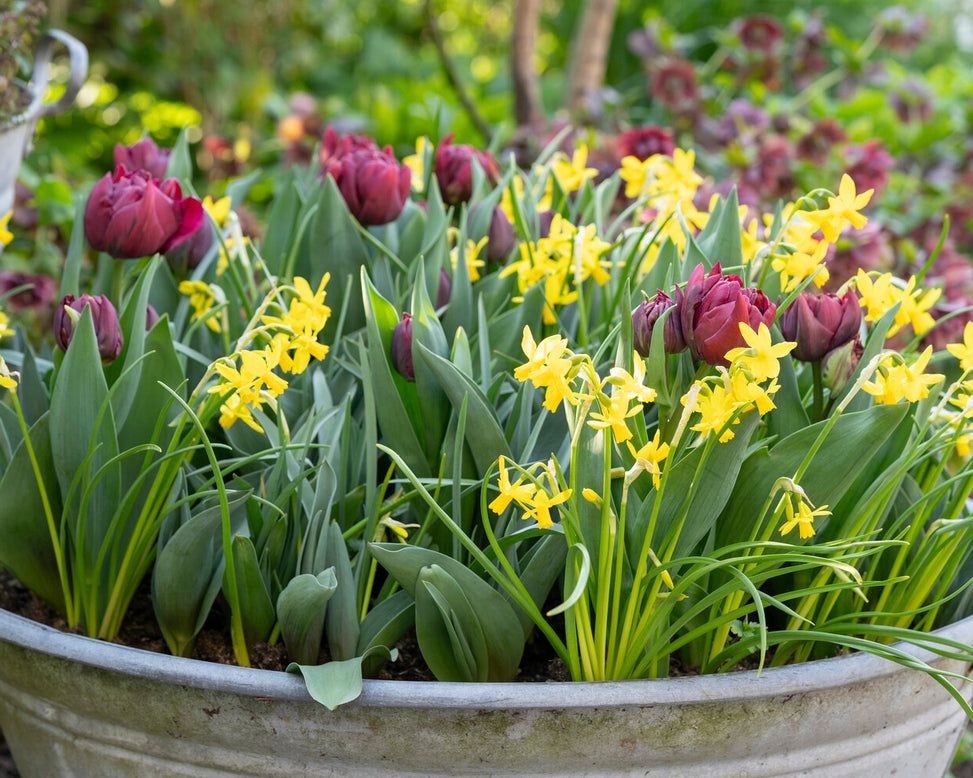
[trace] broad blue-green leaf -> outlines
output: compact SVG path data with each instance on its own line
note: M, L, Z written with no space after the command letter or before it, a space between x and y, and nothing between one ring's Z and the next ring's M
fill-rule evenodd
M697 237L698 245L702 252L714 261L719 261L722 268L742 267L743 261L740 216L736 189L734 188L724 201L719 201L719 213L712 213L706 225Z
M170 651L176 656L191 656L197 636L210 612L221 585L225 563L221 541L222 520L220 505L211 505L200 510L178 529L159 551L152 573L152 598L156 617ZM231 514L249 498L249 491L228 495Z
M422 421L414 386L410 385L390 367L391 334L398 320L398 315L393 306L374 289L363 268L361 280L367 317L367 355L371 376L370 388L374 393L378 422L387 445L395 449L419 476L428 476L431 472L418 431L422 429Z
M48 391L43 382L33 350L29 345L25 344L18 390L18 396L27 426L33 425L50 407Z
M484 629L462 587L437 564L421 569L415 589L416 621L417 640L424 659L439 681L488 681L488 659Z
M338 585L333 568L328 568L317 575L301 574L291 579L279 596L277 602L277 614L283 639L289 655L297 664L310 665L316 663L320 652L323 631L328 605Z
M64 613L64 595L59 578L53 543L45 516L41 494L25 443L21 440L0 482L0 566L9 569L27 588ZM44 415L30 428L29 435L44 483L44 487L56 524L60 526L61 512L61 501L50 443L50 413Z
M563 536L547 534L536 542L531 550L529 558L517 575L538 609L542 609L549 593L559 576L564 570L564 563L567 552L567 546ZM520 608L515 608L526 638L534 628L534 622L526 611Z
M449 574L463 589L473 606L482 624L489 625L484 637L489 657L489 679L494 680L508 680L515 675L524 648L524 634L515 611L507 599L465 565L450 557L430 549L394 543L370 543L369 547L376 558L414 599L420 573L423 568L437 565Z
M332 521L329 527L327 564L333 568L336 578L337 593L328 609L325 624L329 648L332 658L338 660L349 659L355 655L359 634L359 626L357 610L357 588L346 544L343 538L340 526Z
M247 646L268 639L275 622L274 606L261 571L256 551L250 538L243 535L236 535L232 541L232 547L242 623ZM224 572L222 589L227 590L230 584Z
M363 654L373 647L379 645L393 645L414 623L414 601L407 591L400 589L389 597L378 602L366 615L360 625L359 639L356 654Z
M290 176L283 184L281 189L275 193L275 197L268 213L266 231L260 250L271 271L276 274L280 274L288 253L292 250L291 242L294 236L301 202L296 184Z
M875 406L865 411L842 414L798 482L814 506L835 506L875 452L879 449L896 428L909 408L906 404L892 406ZM718 524L717 545L723 545L749 537L756 514L769 495L775 481L782 476L793 477L824 426L825 420L806 428L777 443L769 452L761 451L750 457L740 470L733 493Z
M443 358L448 357L449 347L440 322L426 292L425 285L417 279L412 296L412 347L414 358L415 387L421 414L422 428L425 438L425 454L432 467L438 463L441 453L444 430L449 417L449 403L437 377L422 367L424 363L415 357L416 348L422 346ZM421 279L424 273L424 263L420 261L418 274Z
M185 126L180 132L176 142L172 149L166 168L166 178L175 178L184 184L191 181L193 172Z
M362 664L365 659L373 655L383 656L393 661L397 658L397 652L380 645L369 650L368 655L341 661L334 661L319 665L312 666L290 663L285 671L292 673L299 673L303 676L307 690L311 697L330 710L358 698L362 691Z
M87 467L90 478L119 453L114 420L107 398L107 390L90 309L86 306L77 325L55 381L51 402L50 430L53 459L62 496L66 496L75 477ZM96 483L90 484L88 478L82 479L81 489L76 489L66 513L75 543L84 543L83 562L87 570L93 570L102 543L120 498L120 469L117 462L108 467ZM85 508L83 539L79 535L82 497L90 485L90 498Z
M415 344L413 350L424 367L432 372L444 390L456 412L467 402L466 439L474 458L478 472L482 474L502 455L511 458L509 446L495 415L493 406L470 377L466 375L447 359L442 358L420 344Z

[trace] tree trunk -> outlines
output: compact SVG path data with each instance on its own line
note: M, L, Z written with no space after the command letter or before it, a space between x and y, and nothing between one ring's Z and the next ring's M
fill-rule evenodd
M587 0L577 27L572 48L572 63L569 79L565 106L572 116L585 112L587 99L603 85L607 64L608 53L617 10L618 0Z
M543 107L541 102L539 76L535 67L535 53L539 27L540 0L515 0L512 35L512 72L515 104L514 108L515 118L518 127L535 124L543 120Z

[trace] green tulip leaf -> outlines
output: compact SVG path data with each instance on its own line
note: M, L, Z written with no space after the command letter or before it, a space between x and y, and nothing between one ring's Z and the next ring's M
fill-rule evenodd
M329 602L339 586L333 568L328 568L317 575L301 574L291 579L277 599L277 614L283 639L289 655L297 664L312 665L316 663L320 652L325 620Z
M268 212L266 230L261 248L261 252L266 261L271 272L280 276L287 257L292 249L291 242L295 235L295 228L301 203L297 185L290 175L278 192Z
M313 699L331 710L335 710L339 706L357 699L362 693L362 662L373 656L380 656L395 662L397 651L383 646L374 646L363 656L341 661L334 661L318 665L302 665L291 662L285 672L302 674L308 692Z
M51 534L46 520L40 486L37 481L26 443L21 439L0 481L0 552L0 567L6 568L33 592L63 613L64 609L64 593L62 589ZM51 445L50 426L51 417L49 413L42 416L29 430L29 436L43 481L43 486L57 527L60 523L62 509Z
M373 647L379 645L394 645L405 632L414 625L414 602L408 592L400 589L391 596L380 601L369 611L361 622L356 654L363 654Z
M465 435L479 473L485 473L500 455L512 458L509 446L495 414L493 406L473 380L448 360L436 354L418 342L414 347L414 353L419 357L419 361L434 375L457 413L465 401L468 407Z
M460 561L430 549L394 543L370 543L369 547L375 557L415 600L421 570L427 567L438 566L452 577L470 600L481 623L488 626L484 634L489 663L488 678L495 681L512 679L516 673L523 651L525 639L519 620L513 607L505 597Z
M83 551L79 555L86 570L93 571L112 518L120 501L120 467L117 461L108 465L96 482L90 482L95 474L119 453L118 442L90 308L86 306L74 331L64 359L56 377L51 400L50 433L54 464L63 497L71 494L70 504L66 506L70 532L75 542L82 545ZM77 478L79 486L71 490ZM86 498L87 502L83 509L81 504Z
M390 446L400 453L411 468L421 476L428 476L431 471L424 451L421 414L414 386L392 370L390 363L391 334L399 319L394 307L379 294L362 268L362 284L366 312L368 369L370 374L369 389L374 392L376 414L384 438Z
M879 451L901 422L908 409L908 404L874 406L868 410L845 414L839 417L799 482L813 505L834 507L870 461L872 453ZM781 477L793 477L827 422L823 421L792 434L768 451L762 450L750 457L740 470L733 493L717 525L717 544L721 545L736 538L749 536L756 513L769 495L775 482Z
M488 661L485 634L473 606L457 581L436 564L421 569L415 588L415 615L417 640L424 659L432 672L441 681L455 681L468 682L488 680Z
M197 636L209 614L220 588L224 570L224 560L221 538L222 522L219 504L203 508L177 529L159 551L152 574L152 599L157 620L170 651L177 656L191 656ZM248 499L250 491L228 494L231 515Z
M350 659L355 655L359 637L359 624L357 608L357 587L349 556L347 545L343 538L340 526L335 522L331 522L328 531L327 564L335 572L337 591L327 612L325 626L329 649L333 659L339 660Z
M257 642L267 640L273 628L276 619L274 606L261 571L256 551L251 539L244 535L236 535L231 543L236 576L241 618L247 647ZM229 582L224 572L223 581L223 590L227 589Z

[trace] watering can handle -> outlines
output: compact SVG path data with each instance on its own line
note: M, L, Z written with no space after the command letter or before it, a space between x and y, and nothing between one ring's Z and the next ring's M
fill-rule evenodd
M48 82L48 69L56 43L60 42L67 48L70 62L70 75L63 95L55 102L43 103L37 112L37 117L51 116L64 112L72 105L87 76L88 62L88 53L86 47L74 37L63 31L54 29L44 33L35 55L32 79L36 92L42 96Z

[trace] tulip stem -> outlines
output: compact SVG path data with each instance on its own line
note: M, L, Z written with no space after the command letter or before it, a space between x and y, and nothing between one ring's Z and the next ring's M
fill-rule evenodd
M122 292L125 273L125 265L124 260L113 259L112 283L111 288L111 297L119 311L123 310Z
M813 387L813 411L814 421L820 421L824 415L824 399L822 369L822 362L819 360L812 363Z

